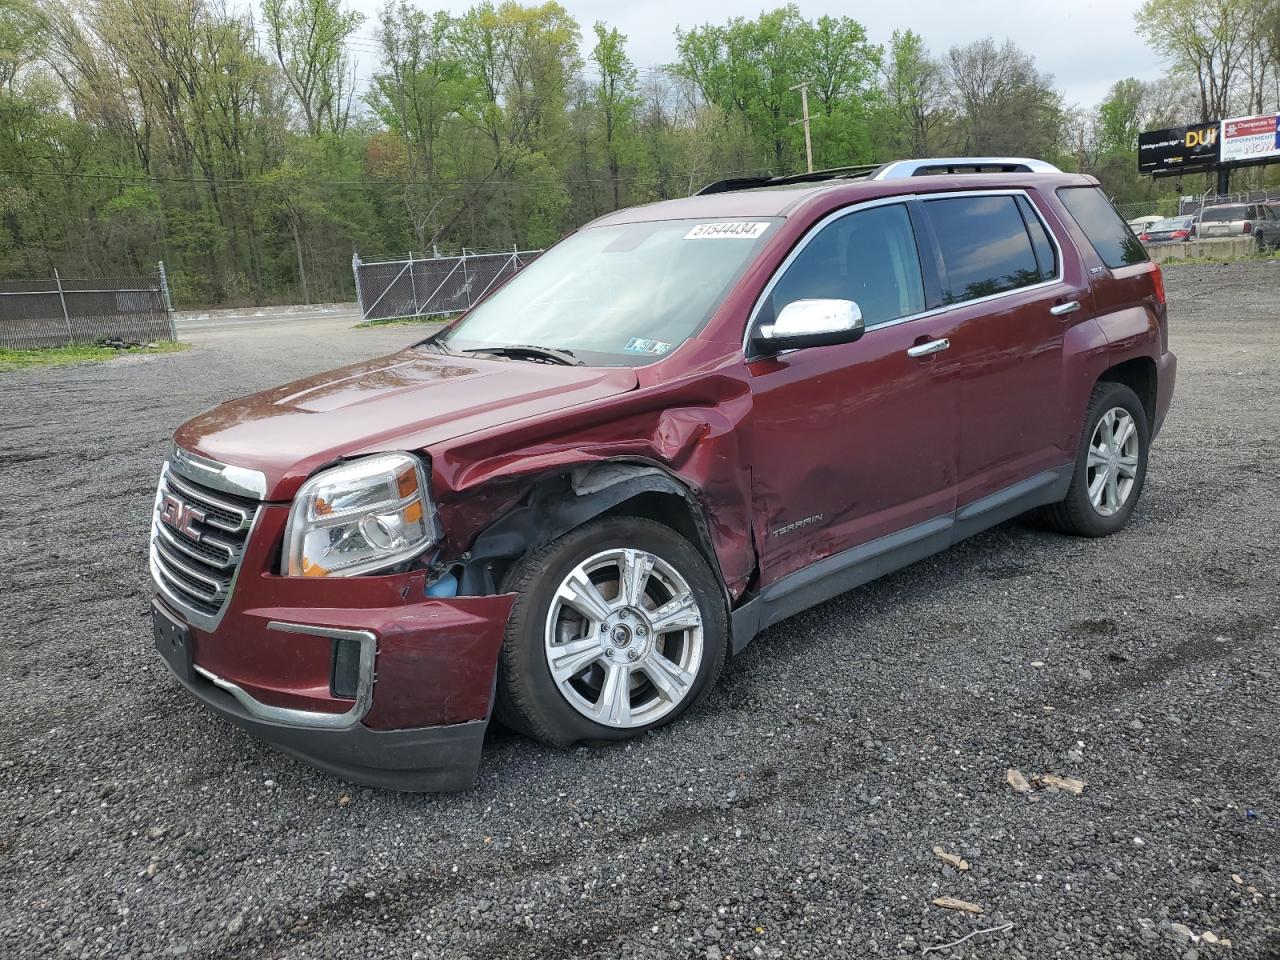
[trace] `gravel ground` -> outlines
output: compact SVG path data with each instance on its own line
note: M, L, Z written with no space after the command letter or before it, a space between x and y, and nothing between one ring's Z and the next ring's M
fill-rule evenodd
M940 957L1280 957L1280 722L1277 560L1280 399L1280 263L1175 266L1166 273L1181 380L1170 422L1154 448L1146 494L1129 529L1106 541L1068 540L1014 522L775 627L755 641L697 713L632 745L557 752L498 730L490 735L478 788L465 796L407 796L355 788L288 760L209 714L181 693L151 650L144 546L153 485L166 436L179 421L226 397L394 348L415 336L406 327L356 331L333 319L199 334L191 352L0 377L6 403L0 411L0 675L5 691L0 747L0 943L1 956L257 958L855 957L912 955L994 926ZM1018 796L1004 782L1009 768L1087 779L1084 794L1042 789ZM942 895L980 904L979 917L930 905ZM930 852L936 844L964 857L971 869L957 871Z

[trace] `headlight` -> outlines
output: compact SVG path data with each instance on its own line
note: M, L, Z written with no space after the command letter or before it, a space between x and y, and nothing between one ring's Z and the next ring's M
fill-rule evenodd
M435 517L428 493L426 473L420 460L402 452L370 456L324 471L305 483L294 500L285 534L283 568L289 576L347 576L370 572L412 558L436 540Z

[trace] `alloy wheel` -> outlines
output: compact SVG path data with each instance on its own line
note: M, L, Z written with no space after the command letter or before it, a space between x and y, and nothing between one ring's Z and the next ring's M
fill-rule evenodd
M704 648L701 610L688 582L674 567L656 555L636 549L618 548L595 554L575 566L561 582L553 598L545 624L545 654L550 673L564 699L580 713L599 724L616 729L636 728L655 722L680 705L692 692L702 661Z
M1090 442L1086 466L1089 498L1094 510L1102 516L1112 516L1122 508L1131 495L1138 475L1139 457L1139 439L1136 423L1128 411L1121 407L1113 407L1105 413L1099 421Z

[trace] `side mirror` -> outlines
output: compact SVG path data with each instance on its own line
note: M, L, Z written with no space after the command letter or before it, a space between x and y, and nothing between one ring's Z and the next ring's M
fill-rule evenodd
M751 339L758 353L769 355L788 350L853 342L861 337L865 329L860 309L855 301L840 299L803 299L791 302L784 307L773 324L760 326Z

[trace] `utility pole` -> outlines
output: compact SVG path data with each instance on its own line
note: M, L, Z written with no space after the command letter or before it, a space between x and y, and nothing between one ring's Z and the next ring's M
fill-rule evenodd
M813 173L813 157L810 128L810 117L807 96L807 88L810 82L806 81L789 88L793 91L800 90L802 98L802 120L792 121L791 125L803 122L807 164L807 172Z

